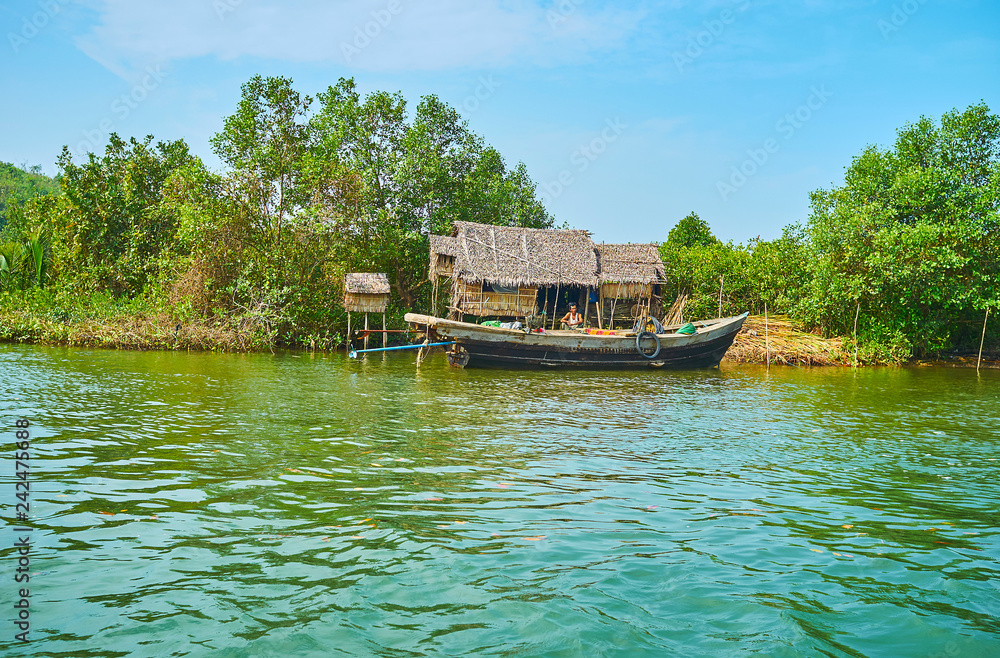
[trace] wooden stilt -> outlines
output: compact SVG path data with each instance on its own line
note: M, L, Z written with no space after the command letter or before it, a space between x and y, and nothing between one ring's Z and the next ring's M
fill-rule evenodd
M858 318L860 310L860 301L858 303L856 311L856 315L854 321L853 338L855 350L854 357L854 362L853 367L856 369L858 365L858 351L857 332L857 328Z
M386 320L386 315L383 311L382 318L383 342L383 347L387 346Z
M614 314L616 309L617 303L619 299L621 290L622 282L619 282L614 299L613 299L611 307L611 312L609 320L609 329L613 331L614 329Z
M724 282L724 273L720 278L720 288L718 310L718 316L716 317L722 318L722 305Z
M347 336L346 340L347 350L349 353L351 346L351 314L349 310L346 318L348 319L347 326Z
M368 338L367 331L369 327L368 324L368 313L365 313L365 317L364 328L366 332L366 334L364 340L364 349L368 349Z
M769 338L768 315L766 302L764 307L765 313L765 334L766 356L766 367L769 372L770 353L769 350Z
M979 374L981 359L987 324L989 313L989 308L987 308L986 313L984 320L983 329L981 338L981 342L979 350L979 354L977 360L977 375Z
M554 301L552 323L552 329L554 330L555 326L557 313L557 309L559 297L560 284L557 282L556 292Z

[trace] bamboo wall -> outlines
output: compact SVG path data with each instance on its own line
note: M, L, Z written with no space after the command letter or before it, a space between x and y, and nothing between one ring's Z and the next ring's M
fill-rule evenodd
M601 295L605 300L610 300L616 297L620 300L625 300L648 299L652 293L652 284L646 283L616 283L609 282L601 284Z
M345 310L352 312L369 313L384 313L387 307L389 299L389 294L371 294L349 293L345 293L344 304Z
M537 287L520 287L517 294L505 294L488 291L483 293L481 284L458 281L456 288L456 306L465 314L483 316L520 317L534 314L537 296Z
M455 258L456 257L442 254L438 254L436 258L435 270L436 276L447 277L452 277L454 270Z

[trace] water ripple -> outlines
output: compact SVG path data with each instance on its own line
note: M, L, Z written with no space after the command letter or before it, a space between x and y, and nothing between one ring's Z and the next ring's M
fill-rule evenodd
M349 362L337 356L141 353L0 346L4 413L33 419L32 649L37 656L440 655L674 655L983 656L1000 654L997 430L1000 411L996 374L943 369L829 370L743 368L691 373L588 373L451 370L433 357L416 369L411 355ZM10 493L14 465L6 459L2 476ZM0 655L21 655L19 647L0 643ZM0 559L12 565L12 548L1 547Z

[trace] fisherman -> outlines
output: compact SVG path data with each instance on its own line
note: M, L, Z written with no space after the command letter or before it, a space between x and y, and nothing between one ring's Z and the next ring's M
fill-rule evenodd
M562 317L561 322L561 329L577 329L583 322L583 318L578 312L576 304L571 304L569 312Z

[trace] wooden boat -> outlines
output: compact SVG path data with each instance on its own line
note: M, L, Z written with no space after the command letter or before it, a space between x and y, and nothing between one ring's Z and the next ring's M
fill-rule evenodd
M695 322L696 333L689 335L676 332L682 325L666 326L663 333L624 331L589 333L584 330L549 330L527 333L523 330L491 327L418 314L408 313L405 318L417 332L426 333L431 342L453 341L457 344L449 350L449 361L458 366L473 365L614 368L704 368L717 366L734 340L748 314Z

